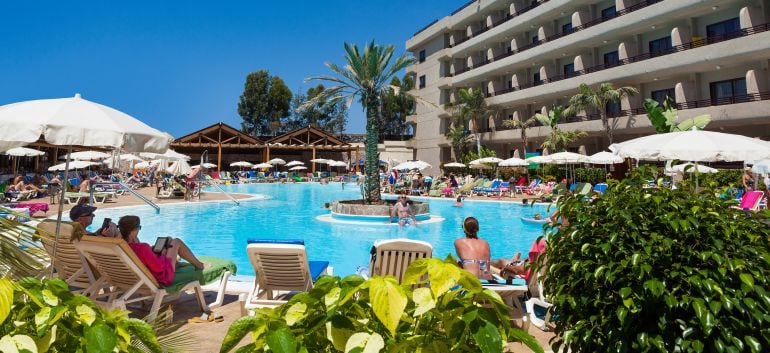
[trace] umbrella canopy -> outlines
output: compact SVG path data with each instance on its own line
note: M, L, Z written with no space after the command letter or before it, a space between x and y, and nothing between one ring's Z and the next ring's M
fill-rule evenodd
M255 165L254 166L253 164L252 169L256 169L271 168L273 167L273 165L268 163L260 163Z
M282 159L278 158L275 158L270 160L266 163L268 163L272 165L282 165L287 163Z
M0 151L22 146L38 141L42 134L43 140L53 145L66 146L76 145L85 146L119 147L130 152L148 151L153 152L165 152L170 142L167 135L146 125L137 119L115 109L83 99L77 94L71 98L32 100L0 106L0 126L4 126L0 133Z
M191 166L191 168L200 168L201 166L208 169L212 169L217 168L217 166L216 164L208 163L201 163L203 164Z
M495 157L485 157L470 162L469 164L488 163L492 164L496 164L502 162L503 160L499 158Z
M330 167L348 167L348 163L347 163L343 161L331 161L329 164Z
M498 166L503 167L511 167L524 166L528 166L529 162L519 158L513 157L499 162Z
M162 162L159 160L154 160L152 161L145 161L137 163L134 166L135 169L147 169L153 166L157 166Z
M152 159L180 160L189 161L190 157L186 155L177 152L171 149L167 149L163 154L146 152L140 154L141 157Z
M192 167L184 160L176 160L170 167L166 168L166 172L170 174L177 175L186 175L192 172Z
M697 165L693 163L688 162L671 167L671 171L680 173L684 173L685 171L689 173L694 173L697 169L697 172L702 173L717 173L718 170L707 166L701 165Z
M3 154L11 156L23 157L40 156L45 154L45 152L37 150L24 147L15 147L17 148L12 148L2 153Z
M97 164L97 163L86 161L74 160L76 161L71 161L69 164L69 168L70 170L75 169L80 169L89 167ZM64 171L65 169L65 164L67 163L62 163L49 167L48 170L51 171Z
M245 161L239 161L237 162L231 163L230 166L237 167L243 167L250 168L254 166L252 163Z
M400 170L409 169L407 170L416 169L423 170L431 167L431 165L426 162L417 160L418 161L411 161L403 162L393 167L395 169Z
M466 166L465 164L457 162L451 162L443 165L443 167L448 168L465 168Z
M287 163L286 166L289 167L304 165L304 163L300 161L291 161Z
M770 173L770 160L757 160L752 166L752 172L762 174L766 174Z
M315 158L317 159L311 159L310 162L321 164L327 164L332 161L332 160L320 158Z
M474 169L492 169L492 167L486 164L480 163L470 163L468 167Z
M550 159L549 161L548 156L537 156L533 157L530 157L525 160L531 163L545 164L550 163Z
M588 157L588 163L595 164L612 164L623 163L624 159L610 152L602 151Z
M121 154L118 158L122 161L134 161L139 162L144 160L142 158L132 154Z
M559 164L566 164L583 163L588 161L588 157L584 155L570 152L560 152L545 156L546 163Z
M304 166L295 166L288 169L291 171L304 170L305 170L308 168Z
M59 159L66 159L68 158L72 160L102 160L110 157L111 155L107 153L96 151L82 151L78 152L74 152L63 156Z
M652 135L614 144L609 147L611 151L619 156L644 160L682 160L707 162L724 161L740 161L762 159L770 159L770 145L765 141L739 135L700 130L691 130L680 132L675 132Z

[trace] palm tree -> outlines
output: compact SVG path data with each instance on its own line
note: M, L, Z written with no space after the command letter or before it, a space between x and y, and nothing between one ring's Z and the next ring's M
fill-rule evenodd
M676 107L671 98L667 96L662 105L658 102L652 99L646 99L643 105L647 113L647 116L657 133L664 133L689 130L694 127L699 130L703 130L707 124L711 121L711 116L708 114L701 115L685 120L680 123L676 123L678 116Z
M523 150L523 157L526 158L527 148L528 143L527 134L527 129L533 125L537 120L535 116L533 116L526 120L513 119L503 120L503 126L515 129L520 129L520 136L524 145Z
M348 43L344 45L346 53L344 57L347 64L344 68L332 63L325 64L336 76L322 76L309 78L305 81L316 80L329 81L335 85L324 90L306 104L324 100L329 104L335 104L342 101L350 102L357 97L362 104L366 113L365 180L363 191L364 201L369 204L380 201L379 176L379 155L377 151L377 147L379 140L381 99L382 95L396 88L389 85L390 81L399 72L414 62L414 58L403 55L399 57L391 64L391 60L395 49L392 45L380 46L370 41L361 53L357 45Z
M620 102L621 98L632 96L639 93L636 88L628 86L615 89L612 83L602 83L596 91L592 90L587 84L581 84L578 89L580 91L569 99L569 106L565 112L566 115L573 115L581 111L584 111L592 107L598 110L604 128L610 144L613 144L613 128L609 123L606 108L608 103L613 103Z
M451 149L453 155L452 158L454 161L458 161L462 159L462 151L464 150L467 143L467 132L463 125L454 125L450 127L445 135L450 141Z
M560 152L565 150L567 146L573 142L588 135L587 133L579 130L573 131L561 131L558 126L565 109L560 106L554 106L548 111L548 115L537 113L534 118L542 124L551 128L551 132L541 146L543 148L547 148L553 151Z
M458 106L458 113L467 121L471 121L473 134L476 139L477 150L477 154L481 154L480 135L480 126L481 120L487 118L489 114L493 112L493 109L491 109L486 105L484 93L479 89L467 88L469 89L459 89L458 93L459 97Z

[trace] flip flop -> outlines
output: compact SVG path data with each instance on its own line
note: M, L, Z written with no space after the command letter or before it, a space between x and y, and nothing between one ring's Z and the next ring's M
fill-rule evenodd
M191 318L186 321L189 323L206 323L210 322L209 318L207 314L203 314L201 317L197 317Z
M211 322L223 322L224 320L224 318L222 314L220 313L213 313L210 315L208 315L208 321Z

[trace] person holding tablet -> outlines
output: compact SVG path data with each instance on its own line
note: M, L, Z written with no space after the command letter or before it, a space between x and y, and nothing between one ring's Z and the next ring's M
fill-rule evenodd
M146 243L139 242L138 234L141 229L139 216L129 215L120 218L118 225L121 235L136 254L140 261L150 270L157 281L163 285L170 285L173 281L178 257L182 258L199 270L204 269L207 265L198 260L189 248L182 240L169 237L160 237L153 247Z

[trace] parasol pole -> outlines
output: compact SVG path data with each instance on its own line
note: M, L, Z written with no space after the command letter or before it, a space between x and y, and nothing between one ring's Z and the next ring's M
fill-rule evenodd
M69 156L72 152L72 145L69 145L68 148L67 157L65 163L64 176L64 180L62 180L62 187L60 193L60 200L57 215L53 253L51 257L51 278L54 274L54 263L56 260L56 256L60 231L61 221L62 223L63 206L65 201L65 196L68 180L67 175L68 177L69 165L70 160Z

